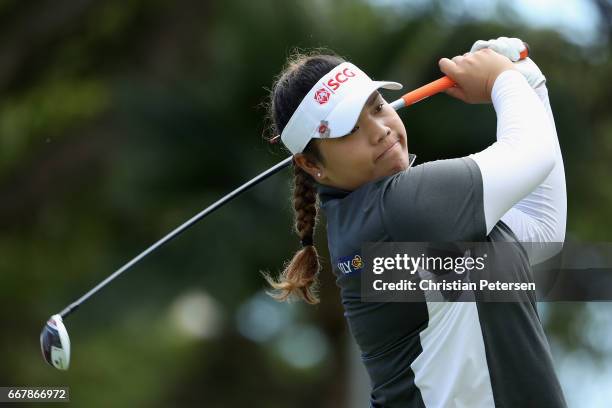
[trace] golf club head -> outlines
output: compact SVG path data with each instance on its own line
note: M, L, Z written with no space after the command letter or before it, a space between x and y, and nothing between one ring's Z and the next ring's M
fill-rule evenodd
M67 370L70 362L70 340L61 316L57 314L50 317L43 329L40 336L41 350L44 358L47 363L60 370Z

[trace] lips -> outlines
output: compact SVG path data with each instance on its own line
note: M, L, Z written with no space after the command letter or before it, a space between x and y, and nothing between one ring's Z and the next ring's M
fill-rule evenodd
M379 160L382 156L390 150L397 144L399 144L399 139L396 139L393 143L386 148L383 152L376 157L375 162Z

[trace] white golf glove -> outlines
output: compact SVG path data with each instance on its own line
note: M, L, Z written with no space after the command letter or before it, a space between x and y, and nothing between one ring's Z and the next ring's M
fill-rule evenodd
M489 48L502 55L510 59L514 64L518 71L522 73L532 88L535 89L546 83L545 77L535 63L528 57L523 60L519 60L521 51L525 50L525 45L522 40L516 38L500 37L488 41L478 40L473 45L470 52L475 52L481 49Z

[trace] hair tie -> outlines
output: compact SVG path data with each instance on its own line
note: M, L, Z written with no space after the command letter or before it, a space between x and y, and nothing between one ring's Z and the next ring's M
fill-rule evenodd
M313 245L313 238L311 237L305 237L300 241L303 248L304 247Z

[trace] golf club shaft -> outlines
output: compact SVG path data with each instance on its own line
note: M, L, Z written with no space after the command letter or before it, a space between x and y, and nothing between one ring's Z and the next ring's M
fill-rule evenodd
M60 314L62 318L65 318L78 308L82 304L106 285L159 247L165 244L209 214L251 187L257 184L286 167L292 162L292 155L264 172L260 174L223 197L185 222L156 242L109 276L77 300L64 309Z

